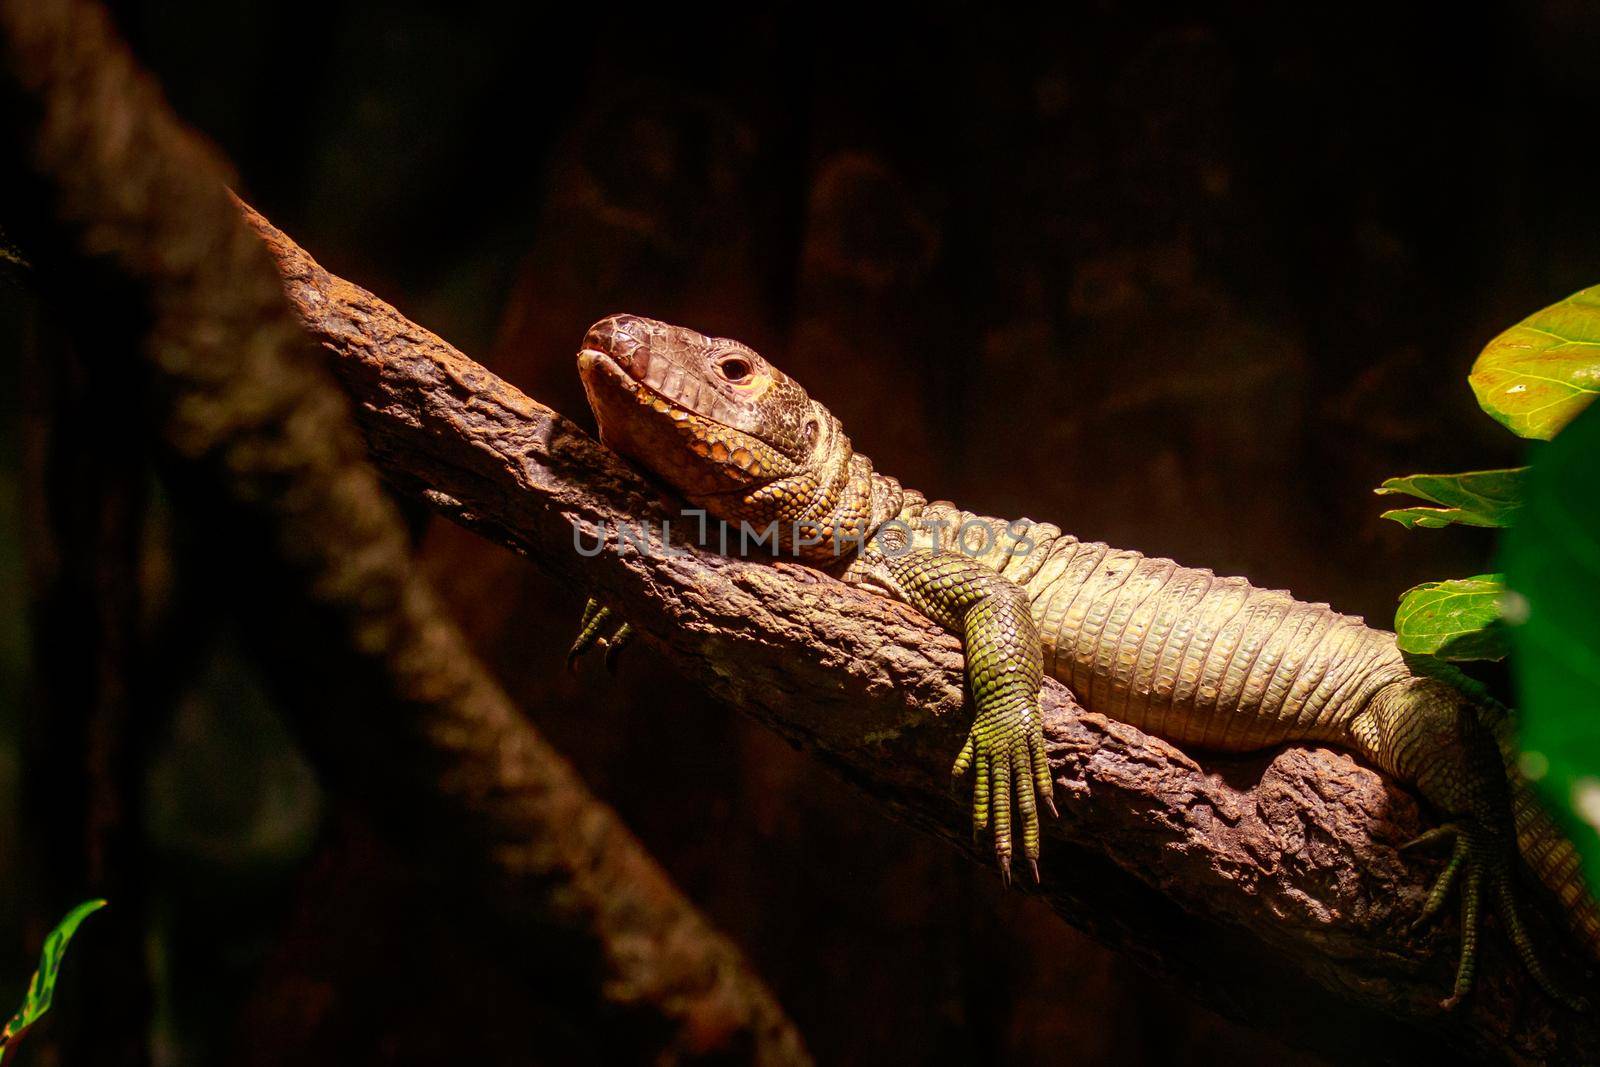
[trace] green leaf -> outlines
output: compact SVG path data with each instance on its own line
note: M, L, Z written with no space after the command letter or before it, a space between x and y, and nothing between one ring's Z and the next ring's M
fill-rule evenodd
M67 914L45 940L39 967L33 976L21 1007L0 1033L0 1063L23 1035L50 1008L57 979L67 945L82 922L90 914L106 905L106 901L97 899L80 904Z
M1511 525L1522 503L1526 467L1451 474L1420 474L1386 480L1375 492L1380 495L1407 494L1440 506L1436 507L1411 507L1383 512L1381 517L1393 520L1407 527L1439 528L1455 523L1483 527L1503 527Z
M1475 362L1468 380L1482 409L1521 437L1550 439L1600 392L1600 285L1582 291L1539 311L1490 341Z
M1500 605L1505 589L1501 575L1490 574L1461 579L1424 583L1407 590L1402 596L1395 620L1398 647L1404 652L1431 655L1450 661L1502 659L1506 654L1507 647Z
M1505 541L1502 556L1513 598L1507 613L1514 654L1511 663L1521 708L1524 763L1552 810L1563 818L1582 857L1590 886L1600 886L1600 687L1600 406L1580 415L1539 457L1530 476L1525 511Z

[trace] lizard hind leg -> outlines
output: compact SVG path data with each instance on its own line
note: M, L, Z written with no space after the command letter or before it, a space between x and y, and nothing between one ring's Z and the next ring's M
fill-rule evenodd
M1378 694L1355 726L1356 739L1374 762L1403 781L1412 783L1444 817L1444 823L1401 847L1408 852L1450 842L1450 857L1427 897L1413 928L1427 924L1443 910L1453 892L1459 893L1461 917L1460 952L1452 993L1441 1002L1446 1009L1455 1007L1471 992L1476 978L1481 920L1485 911L1494 911L1528 974L1554 1000L1575 1011L1586 1010L1584 1003L1561 990L1546 974L1523 922L1516 881L1518 866L1517 839L1506 769L1490 728L1480 720L1480 710L1444 681L1410 678Z

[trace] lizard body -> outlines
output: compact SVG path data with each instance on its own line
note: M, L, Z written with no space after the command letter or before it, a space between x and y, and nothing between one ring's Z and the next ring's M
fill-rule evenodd
M634 316L617 315L591 327L579 356L580 372L604 442L642 465L688 501L716 518L760 531L780 550L843 579L896 597L962 638L975 708L974 725L953 767L956 777L973 774L974 830L992 830L1002 874L1008 874L1016 839L1031 865L1039 852L1039 806L1054 806L1037 699L1046 672L1067 685L1084 706L1186 747L1240 753L1297 741L1342 746L1421 794L1445 820L1413 845L1449 840L1454 849L1417 922L1432 918L1459 886L1462 912L1462 951L1450 1004L1471 990L1481 909L1496 910L1524 965L1551 995L1571 1004L1545 977L1520 919L1514 885L1518 854L1560 902L1568 925L1590 954L1600 959L1600 908L1583 881L1577 857L1517 771L1511 712L1453 668L1416 664L1400 652L1392 634L1290 594L1072 537L1053 524L975 515L901 486L853 449L837 419L788 377L741 343ZM597 637L605 611L590 609L574 653Z

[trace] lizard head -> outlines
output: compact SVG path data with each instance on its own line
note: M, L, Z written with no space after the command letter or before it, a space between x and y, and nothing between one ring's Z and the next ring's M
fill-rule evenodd
M743 496L780 481L819 474L842 444L846 458L850 450L835 418L791 379L744 344L646 318L621 314L604 318L589 329L578 357L579 371L604 444L649 470L692 501Z

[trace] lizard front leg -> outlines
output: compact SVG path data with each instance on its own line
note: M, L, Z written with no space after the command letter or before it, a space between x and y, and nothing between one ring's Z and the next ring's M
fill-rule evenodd
M1038 700L1043 674L1041 644L1025 590L970 557L957 553L891 547L889 551L873 554L865 581L878 585L962 638L967 679L975 704L974 723L952 769L956 783L973 771L973 821L975 837L992 826L995 852L1003 877L1009 882L1017 825L1020 821L1022 850L1037 882L1040 845L1039 802L1055 813L1052 780L1046 755Z
M634 632L631 624L622 621L605 639L600 636L608 622L615 622L614 612L592 596L587 602L577 635L567 654L567 670L574 670L577 660L598 642L605 648L605 663L608 670L615 672L617 659L621 651L632 638Z

